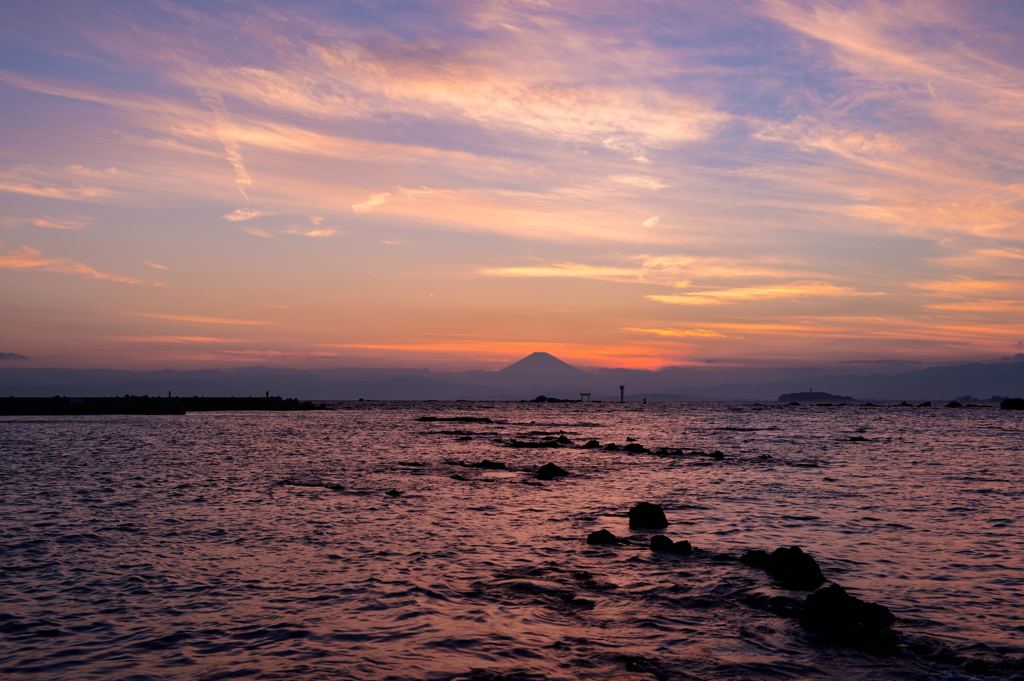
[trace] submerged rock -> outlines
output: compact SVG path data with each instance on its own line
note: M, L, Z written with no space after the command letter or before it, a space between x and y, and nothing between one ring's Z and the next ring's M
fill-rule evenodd
M748 551L739 560L749 566L761 568L768 572L785 588L796 590L813 590L826 581L813 557L805 553L798 547L795 547L777 549L770 555L761 550Z
M926 401L917 405L917 407L931 407L932 405L930 401Z
M568 445L572 445L575 443L564 435L560 435L556 440L559 444Z
M849 595L839 584L832 584L807 596L800 613L800 623L805 630L821 635L831 642L876 655L890 655L897 652L898 635L888 628L896 621L894 615L884 606L863 601Z
M385 494L391 497L397 497L403 494L399 491L394 489L392 489L388 491Z
M801 600L785 596L770 596L759 593L754 593L742 599L742 603L755 608L768 611L780 616L787 617L793 617L798 616L802 607L802 602Z
M632 453L650 453L650 450L637 443L633 443L625 445L622 449L625 451Z
M600 444L598 440L593 440L593 439L582 445L582 449L592 449L599 448Z
M953 400L946 405L947 408L963 408L964 405L959 402L955 400Z
M605 445L604 449L608 451L618 451L619 449L618 445L614 443L610 443L606 445Z
M503 462L497 462L485 459L478 463L472 464L471 463L471 467L484 469L501 470L507 469Z
M1020 398L1009 398L1002 401L999 407L1004 410L1024 410L1024 399Z
M629 510L629 524L631 528L646 528L657 529L665 527L669 524L660 505L645 502L641 502Z
M587 538L587 543L591 545L607 545L619 543L619 539L608 530L602 529L589 534Z
M535 477L541 480L550 480L556 477L570 475L567 471L550 462L540 467L540 469L536 472Z

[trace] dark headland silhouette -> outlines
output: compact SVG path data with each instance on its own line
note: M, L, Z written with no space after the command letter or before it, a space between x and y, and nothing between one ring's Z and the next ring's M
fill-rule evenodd
M853 397L830 394L826 392L806 391L807 392L787 393L780 396L777 401L782 402L852 402L857 401Z
M344 368L307 370L259 366L227 369L135 371L100 369L0 368L0 394L21 397L103 397L121 395L200 395L264 396L267 391L304 400L532 400L538 396L577 401L582 393L591 393L594 400L619 402L619 385L625 385L625 401L742 400L773 401L793 393L806 393L809 385L822 388L819 394L785 401L817 402L874 401L948 402L965 395L989 396L976 401L997 404L1000 399L1024 396L1024 353L997 361L922 368L914 362L843 363L841 372L833 368L724 366L718 363L650 370L612 368L580 369L545 352L536 352L502 369L446 372L404 368Z
M157 415L161 414L178 415L198 411L305 411L325 409L323 405L300 401L294 398L284 399L278 396L270 397L269 392L263 397L228 398L186 397L152 397L148 395L139 396L126 394L122 397L78 397L56 396L47 398L31 397L14 397L0 398L0 415L105 415L116 414Z

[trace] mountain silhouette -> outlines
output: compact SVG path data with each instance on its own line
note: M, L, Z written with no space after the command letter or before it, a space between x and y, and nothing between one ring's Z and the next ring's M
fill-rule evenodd
M587 373L569 364L546 352L535 352L497 372L506 375L530 373L566 374L576 376L585 376Z
M261 366L227 369L133 371L97 369L30 368L0 368L0 397L51 397L55 395L102 397L118 395L166 395L168 390L179 396L259 396L267 392L308 400L359 399L495 399L508 400L531 399L539 395L576 399L580 392L593 392L593 399L618 400L618 385L626 385L626 399L668 401L691 399L716 400L776 400L780 394L800 392L810 385L827 387L833 395L851 396L857 401L950 400L959 395L1024 397L1024 354L994 362L940 366L888 374L871 371L835 373L834 369L820 368L681 366L650 370L616 368L581 370L545 352L536 352L502 369L444 372L407 368L363 368L297 369Z

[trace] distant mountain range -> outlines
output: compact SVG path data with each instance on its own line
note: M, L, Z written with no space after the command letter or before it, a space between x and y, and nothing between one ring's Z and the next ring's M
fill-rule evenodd
M97 397L130 394L197 396L256 396L270 394L309 400L354 400L358 398L380 400L528 400L542 394L551 397L578 399L581 392L590 392L595 400L618 401L620 385L625 385L628 400L671 401L698 400L774 400L786 393L822 391L863 400L884 401L950 399L963 395L1024 397L1024 356L1018 355L1003 362L962 364L886 373L880 371L839 373L822 368L671 367L655 371L628 369L579 369L545 352L536 352L499 371L432 372L426 369L345 369L309 370L263 367L225 369L137 371L94 369L0 369L0 396L45 397L56 395Z

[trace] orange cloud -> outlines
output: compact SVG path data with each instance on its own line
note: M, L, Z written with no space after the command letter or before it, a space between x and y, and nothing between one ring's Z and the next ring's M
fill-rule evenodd
M18 226L25 224L41 227L65 230L76 230L88 226L93 223L88 221L79 219L73 220L45 217L40 218L11 218L4 220L4 223L10 226Z
M244 221L254 218L270 214L270 213L259 210L247 208L240 208L228 214L220 217L233 222Z
M297 226L291 226L284 233L301 235L313 237L328 237L337 233L337 230L324 228L322 229L303 229Z
M147 313L135 313L139 316L160 319L200 323L235 325L274 325L274 322L253 320L246 320L230 318L196 316L194 315L178 315Z
M40 251L31 248L24 245L20 251L12 251L0 256L0 268L23 270L41 270L72 274L81 274L98 279L129 283L142 283L137 279L102 273L86 265L67 258L47 258L42 256Z
M713 305L771 299L809 297L866 296L886 295L880 292L866 293L847 287L837 287L825 282L808 282L794 282L790 284L702 291L689 294L649 295L644 296L649 300L676 305Z

